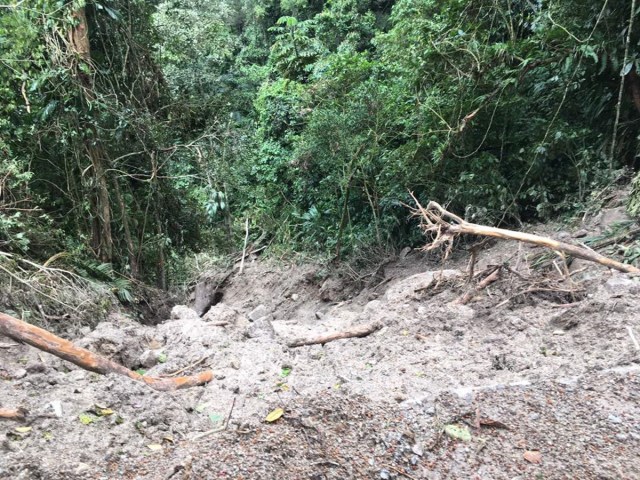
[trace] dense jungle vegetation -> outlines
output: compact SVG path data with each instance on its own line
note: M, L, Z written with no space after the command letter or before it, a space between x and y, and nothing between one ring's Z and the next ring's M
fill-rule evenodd
M292 249L345 255L362 246L403 246L419 241L419 233L407 218L411 190L420 200L434 199L480 223L512 225L585 208L605 186L631 180L636 169L640 128L640 28L636 1L514 0L5 0L0 16L0 252L44 261L63 252L67 262L96 275L108 264L117 272L165 287L185 254L206 249L223 253L241 245L248 218L252 240ZM629 210L640 215L640 179L636 176Z

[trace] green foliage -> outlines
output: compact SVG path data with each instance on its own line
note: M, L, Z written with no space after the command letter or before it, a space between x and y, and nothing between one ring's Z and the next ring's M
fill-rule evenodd
M367 244L389 245L415 242L420 235L406 216L410 190L422 201L434 198L475 221L489 223L539 219L582 206L592 191L609 182L621 167L634 165L640 134L634 92L640 91L638 75L640 28L632 31L628 56L624 56L630 6L621 1L592 4L577 1L437 0L233 0L117 0L61 3L53 0L39 0L3 9L0 19L0 145L1 165L0 247L49 256L66 244L98 264L110 263L115 271L163 283L168 273L183 278L180 262L186 253L213 247L214 254L236 247L249 216L252 234L286 246L339 254ZM84 4L92 58L88 62L69 42ZM629 209L637 215L640 196L637 178ZM620 74L627 81L619 104ZM59 232L43 241L53 224ZM619 120L613 143L614 124L619 110Z

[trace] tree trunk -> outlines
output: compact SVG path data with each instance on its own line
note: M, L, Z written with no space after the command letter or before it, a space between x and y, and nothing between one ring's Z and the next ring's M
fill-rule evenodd
M113 240L111 226L111 209L108 185L108 159L98 137L98 133L94 125L90 123L80 126L84 132L91 131L94 135L84 137L84 144L87 154L92 164L95 183L97 189L94 216L95 220L93 244L101 261L107 263L111 263L113 256ZM89 104L95 99L91 75L85 71L91 69L91 52L89 38L89 30L85 10L83 6L72 14L78 23L69 31L70 46L79 58L76 66L75 73L80 81L82 94L88 111ZM82 65L87 68L83 71Z
M120 210L128 256L131 275L134 279L139 279L139 269L132 236L131 234L129 218L126 206L118 180L116 177L112 177L115 197L119 206Z

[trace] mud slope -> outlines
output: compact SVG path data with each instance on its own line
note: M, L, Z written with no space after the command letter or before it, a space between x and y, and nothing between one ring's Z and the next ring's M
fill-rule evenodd
M156 326L144 326L116 314L77 342L154 376L213 368L216 380L206 386L173 393L157 392L123 378L97 376L45 354L0 338L0 406L28 408L33 418L30 432L18 432L15 423L3 422L0 450L0 479L219 479L418 479L540 479L640 478L640 357L629 331L640 337L640 279L588 264L573 265L571 277L552 266L540 273L531 269L532 250L506 242L483 252L475 269L482 275L490 265L507 264L499 281L479 292L465 306L456 301L469 289L463 258L443 265L413 251L371 275L330 275L318 267L256 262L247 264L242 275L233 274L215 296L217 303L201 318L188 307L175 307L171 318ZM383 327L367 337L296 348L286 346L291 339L333 332L378 321ZM272 424L264 421L268 413L282 407L284 415ZM453 437L451 424L471 435L467 442ZM96 413L106 408L114 413L102 416Z

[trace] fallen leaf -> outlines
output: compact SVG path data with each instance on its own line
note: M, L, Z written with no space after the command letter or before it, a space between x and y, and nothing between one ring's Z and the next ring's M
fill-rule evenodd
M170 443L174 443L174 439L173 436L169 435L164 435L166 436L163 436L162 440Z
M79 418L80 422L84 425L88 425L94 422L94 421L98 418L93 415L89 413L84 412L79 414Z
M16 432L21 433L27 433L31 431L33 427L29 426L25 426L27 427L16 427L15 430Z
M281 376L279 377L285 378L291 374L292 368L290 367L283 367L279 375Z
M212 413L208 415L209 419L214 425L220 423L224 418L224 416L222 414L218 413Z
M114 412L112 409L106 408L99 408L96 404L96 409L95 407L94 411L98 416L108 416L114 414Z
M162 445L158 444L149 444L151 445L147 445L147 448L152 451L159 451L163 449Z
M166 363L166 362L168 358L167 354L163 353L160 353L157 358L159 363Z
M465 427L453 424L449 424L444 427L444 432L450 437L454 439L465 441L471 441L471 434L467 428Z
M268 422L274 422L284 415L284 410L281 408L277 408L268 414L265 420Z
M525 451L523 455L524 459L529 462L535 464L539 464L542 460L542 456L540 452L538 451Z

